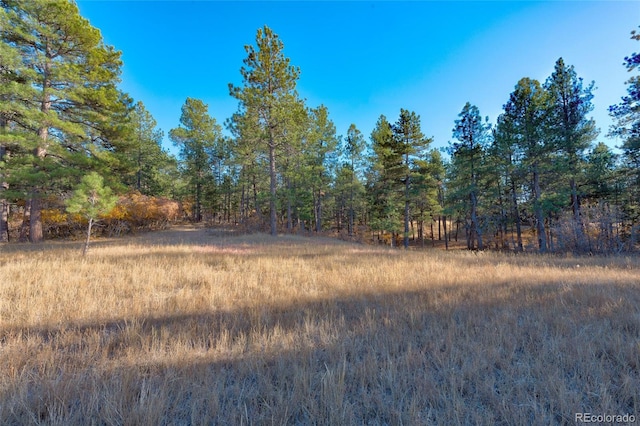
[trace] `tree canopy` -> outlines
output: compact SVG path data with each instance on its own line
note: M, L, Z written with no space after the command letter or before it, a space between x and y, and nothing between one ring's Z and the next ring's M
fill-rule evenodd
M381 115L367 139L354 122L341 137L327 105L312 106L297 93L302 72L285 53L284 42L268 25L257 30L254 43L244 46L245 57L240 68L241 84L228 84L229 95L239 103L236 113L225 119L211 116L206 102L193 96L186 99L177 126L166 133L178 153L176 158L162 147L165 134L145 105L120 91L121 52L105 44L99 31L80 15L77 5L69 0L0 0L0 243L16 236L39 243L45 236L50 218L61 211L81 176L92 176L80 186L111 187L124 201L109 215L116 221L131 220L134 200L147 199L142 205L162 205L161 198L169 196L190 220L232 224L275 234L279 232L329 233L351 239L369 239L402 246L424 245L426 231L449 247L462 227L468 250L498 249L591 252L636 249L640 227L640 78L634 74L627 82L627 94L609 110L616 123L607 134L623 141L619 152L602 141L592 116L595 82L585 83L571 64L559 57L550 76L541 82L526 76L516 82L493 126L471 102L466 102L458 116L452 118L452 141L446 149L431 150L433 139L426 136L420 114L402 107L395 121ZM640 56L635 52L623 60L628 72L637 72Z

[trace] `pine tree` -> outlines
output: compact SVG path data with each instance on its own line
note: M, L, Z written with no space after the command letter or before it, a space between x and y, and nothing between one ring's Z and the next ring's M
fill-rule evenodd
M278 151L281 147L283 130L291 119L288 115L289 107L297 102L296 84L300 72L298 68L292 66L289 59L284 56L283 50L284 46L281 40L268 26L257 30L256 47L249 45L245 46L247 57L241 70L244 86L239 88L229 83L230 94L240 101L240 113L257 121L253 129L256 133L253 141L257 149L267 149L269 165L269 188L270 231L273 236L277 235L277 183L278 172L277 161Z
M30 158L22 163L22 167L12 171L12 179L27 185L30 210L29 238L33 242L43 241L41 214L41 199L53 186L58 176L64 181L76 166L90 168L87 158L87 153L96 158L110 155L96 146L103 141L95 137L96 129L106 128L108 123L113 120L114 112L122 110L122 99L116 87L121 67L120 53L103 44L100 32L81 17L75 4L65 0L2 0L2 24L0 28L0 40L19 52L25 79L22 89L15 89L30 94L23 102L30 113L12 121L15 125L38 137L25 139L22 146L30 152Z
M411 201L413 208L412 218L417 221L418 233L418 237L420 241L420 245L424 247L424 226L425 220L429 217L440 214L440 207L438 201L438 194L439 188L444 176L444 167L441 154L437 149L433 149L428 152L424 158L416 159L413 170L411 197Z
M177 171L177 163L174 157L162 149L163 132L157 128L157 123L151 114L146 109L143 103L138 101L129 116L131 146L123 154L132 162L131 166L133 174L127 177L126 182L130 187L134 188L142 194L155 196L160 195L170 195L174 186L175 171Z
M13 46L0 39L0 242L9 242L8 218L9 212L9 204L6 194L9 187L8 181L10 174L9 165L12 154L18 154L24 139L25 135L16 128L15 121L24 121L28 113L21 100L28 98L32 95L32 89L26 83L28 79L21 61L20 52ZM8 24L6 12L0 9L0 28Z
M620 103L610 107L609 111L615 122L610 131L610 135L620 137L623 142L621 146L625 172L628 176L628 183L627 192L630 199L626 208L631 222L637 224L640 220L640 102L640 73L629 78L626 83L627 87L627 95L623 97ZM635 71L640 65L640 53L634 53L624 59L624 64L629 73ZM631 38L640 42L640 33L632 31Z
M254 211L261 223L265 217L263 205L265 199L269 199L263 195L268 194L269 190L264 183L269 181L268 172L268 157L254 147L259 143L260 132L257 118L250 116L250 110L243 113L236 113L224 123L233 137L229 142L230 162L237 167L237 185L239 186L240 196L239 206L240 210L240 221L245 224Z
M402 206L402 179L404 175L402 150L398 149L392 126L383 114L378 120L371 136L373 155L371 162L371 168L368 174L367 183L371 207L371 226L375 230L392 232L391 244L395 246L395 236L402 228L401 214Z
M205 192L214 183L211 168L212 159L210 154L222 140L221 128L213 117L208 115L208 106L198 99L187 98L183 106L180 121L180 127L172 129L169 134L170 138L180 149L180 158L186 176L190 183L190 192L194 201L193 221L201 222Z
M317 180L317 176L313 171L315 164L316 154L311 135L313 124L312 111L307 109L301 100L292 104L288 110L288 119L286 125L282 126L281 141L279 149L281 153L280 170L284 187L281 195L285 206L286 224L288 232L292 232L295 225L304 227L306 222L310 223L317 213L317 203L313 202L317 194L313 185Z
M335 126L329 118L327 107L321 106L310 111L310 123L311 127L307 139L306 147L310 176L310 182L314 204L314 208L315 228L316 232L321 232L323 227L322 225L325 197L326 193L329 189L331 170L335 166L334 156L338 142Z
M449 151L451 158L451 173L449 189L450 193L458 193L468 206L469 226L467 243L468 249L474 249L476 240L479 251L484 248L478 210L482 179L485 179L485 152L489 143L490 127L487 120L483 120L477 107L467 102L455 122L455 126L453 130L453 137L459 141L451 144Z
M513 243L515 250L520 252L524 250L522 235L521 204L521 189L524 183L524 172L520 166L521 154L517 144L518 136L515 129L515 119L504 112L498 117L496 126L493 132L493 143L489 150L489 154L496 167L497 182L504 190L498 190L499 204L503 206L501 210L501 226L503 235L506 239L508 223L506 211L510 210L517 237ZM505 206L510 204L510 209ZM503 245L507 243L503 239Z
M425 152L431 140L424 137L420 127L420 116L407 110L401 109L400 116L397 122L392 127L395 143L393 147L402 159L398 172L401 176L401 181L404 188L404 239L404 248L408 250L409 240L410 208L412 193L415 187L413 179L420 167L419 161L426 159Z
M360 169L365 145L364 138L361 133L352 122L347 132L342 149L345 155L345 165L343 169L347 175L349 197L348 228L348 234L351 238L354 233L355 211L354 205L356 204L355 198L362 186L361 180L359 179L357 170Z
M115 207L117 199L109 187L105 186L103 178L94 171L89 174L84 176L72 195L66 202L67 208L67 212L81 215L88 220L87 237L82 251L83 257L87 253L89 246L92 227L99 217L107 213Z
M532 206L537 233L539 252L547 252L548 244L545 223L546 216L543 205L543 178L552 148L547 136L548 129L546 126L548 118L549 104L549 97L538 81L527 78L523 78L518 82L507 103L504 107L505 111L502 118L499 122L500 131L511 133L501 140L513 143L514 155L519 161L516 163L521 170L529 176L529 181Z
M583 87L582 79L578 78L573 66L567 66L561 57L556 63L554 71L545 84L545 89L550 97L550 110L548 118L549 137L554 144L557 155L554 162L559 174L566 176L568 180L577 246L578 250L586 250L586 243L581 216L579 185L579 175L583 169L585 159L584 155L595 139L598 133L593 120L586 116L594 109L591 101L593 97L592 92L595 83L590 83L587 87Z

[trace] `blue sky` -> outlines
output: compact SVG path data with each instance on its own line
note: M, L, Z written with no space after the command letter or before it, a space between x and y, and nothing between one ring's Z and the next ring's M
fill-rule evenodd
M630 39L630 32L640 26L640 2L634 1L446 1L381 2L377 1L278 2L164 1L119 1L77 0L81 14L102 32L105 42L122 51L123 67L121 88L135 99L143 102L165 133L179 124L180 108L187 97L199 98L209 105L210 114L221 124L237 110L237 101L229 96L228 84L241 85L240 67L245 56L244 44L254 44L257 29L267 24L279 35L285 45L284 52L301 71L297 90L310 107L326 105L340 135L345 135L350 124L354 122L368 139L378 117L383 113L392 122L396 122L401 108L412 110L421 116L423 133L434 138L433 147L447 147L455 119L467 101L478 106L482 115L494 123L518 80L524 76L544 81L552 72L555 61L562 56L586 82L596 81L593 116L602 132L599 139L614 147L621 142L604 137L611 123L606 110L626 93L624 82L630 77L622 65L624 57L640 49L640 44ZM175 151L166 139L165 147Z

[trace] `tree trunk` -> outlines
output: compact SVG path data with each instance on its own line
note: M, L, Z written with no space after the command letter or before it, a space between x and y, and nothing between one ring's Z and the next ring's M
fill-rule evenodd
M41 215L41 201L39 197L39 194L34 192L31 197L30 207L29 234L29 241L33 243L41 243L43 240L43 229Z
M448 250L449 246L449 242L447 234L447 220L445 215L443 222L443 229L445 245L445 249Z
M580 207L576 180L572 177L570 181L571 197L571 203L573 214L574 225L575 231L576 245L578 250L582 252L586 248L584 231L582 222L581 217L581 211Z
M8 189L8 185L5 181L4 183L1 175L0 178L0 243L9 241L8 214L8 205L7 201L3 197L2 193ZM8 152L5 146L0 146L0 162L2 162L5 158L9 156ZM4 122L0 127L4 127Z
M539 173L536 166L534 166L533 176L534 198L533 202L534 204L534 212L537 224L536 223L538 237L539 251L543 253L547 252L547 239L544 220L545 220L543 213L542 207L540 201L541 195L541 191L539 179Z
M90 237L93 223L93 219L91 217L89 220L87 232L86 240L83 248L82 255L85 256L88 250L90 241Z
M30 195L29 237L29 241L33 243L39 243L43 241L43 229L41 217L41 205L40 194L38 190L34 189ZM34 150L38 159L43 159L46 155L46 149L39 147ZM43 138L46 139L48 133L47 129L41 129L41 135L44 134Z
M548 217L548 241L549 249L552 253L553 252L555 251L554 240L553 225L551 213L550 213Z
M39 243L43 241L43 233L41 217L41 203L39 197L38 189L34 189L31 194L32 199L30 205L30 222L29 226L30 232L29 237L29 241L33 243ZM52 54L49 50L49 46L46 46L47 54L44 65L44 80L42 84L43 89L42 98L40 109L45 115L51 110L51 98L49 93L49 89L51 85L50 77L51 59ZM44 122L38 130L38 136L40 140L38 145L34 151L37 161L41 161L47 156L47 149L49 128ZM36 169L39 167L36 164Z
M315 206L314 210L315 214L315 229L316 233L322 232L321 231L321 210L320 191L318 191L317 195L313 198L315 198Z
M434 235L433 224L433 217L432 220L430 224L431 237L432 247L435 247Z
M252 176L252 185L254 202L254 206L257 214L261 221L262 223L263 219L263 215L261 207L258 200L256 177L255 173L253 173Z
M477 196L474 190L470 193L471 211L471 222L472 230L477 240L477 246L478 250L484 250L481 232L478 222L477 211Z
M459 218L456 221L456 229L454 238L455 242L458 242L459 227L460 223L461 222Z
M292 196L291 194L292 188L291 183L289 178L286 179L287 191L287 225L287 229L288 233L291 233L293 229L292 205L291 200Z
M410 208L409 199L409 177L407 174L405 181L405 197L404 220L404 247L407 251L409 244L409 206Z
M201 207L201 185L200 180L199 182L200 177L198 177L198 182L196 182L196 196L194 210L194 221L198 223L201 222L202 218Z
M244 180L241 186L240 207L240 219L241 223L244 223L246 219L245 200L245 185Z
M9 232L8 221L9 209L7 201L3 199L0 199L0 243L5 242L9 242Z
M137 161L136 183L136 187L137 191L141 192L141 186L142 174L141 170L142 166L142 154L140 146L138 150ZM141 144L141 135L139 135L139 139L138 143Z
M354 233L354 215L353 200L354 196L353 191L353 176L352 178L352 184L350 190L350 201L349 212L348 233L349 237L352 237Z
M25 202L23 217L19 233L18 242L24 242L28 241L28 234L30 219L30 212L31 200L27 199Z
M277 177L276 170L276 161L275 144L273 136L273 131L270 127L269 134L269 160L270 182L270 200L269 204L270 210L270 234L273 236L277 236L277 226L276 195L276 181Z
M515 182L512 176L511 181L511 188L513 208L515 222L516 228L516 251L523 252L523 246L521 228L521 224L518 205L517 198Z

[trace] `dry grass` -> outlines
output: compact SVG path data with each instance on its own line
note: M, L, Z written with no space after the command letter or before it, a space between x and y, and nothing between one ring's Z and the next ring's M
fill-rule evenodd
M569 258L441 251L408 252L318 239L256 235L238 236L205 230L181 229L129 239L96 242L85 260L79 256L79 244L61 243L35 248L23 245L4 246L0 255L0 424L410 424L573 424L575 411L602 414L640 414L640 260L636 258Z

